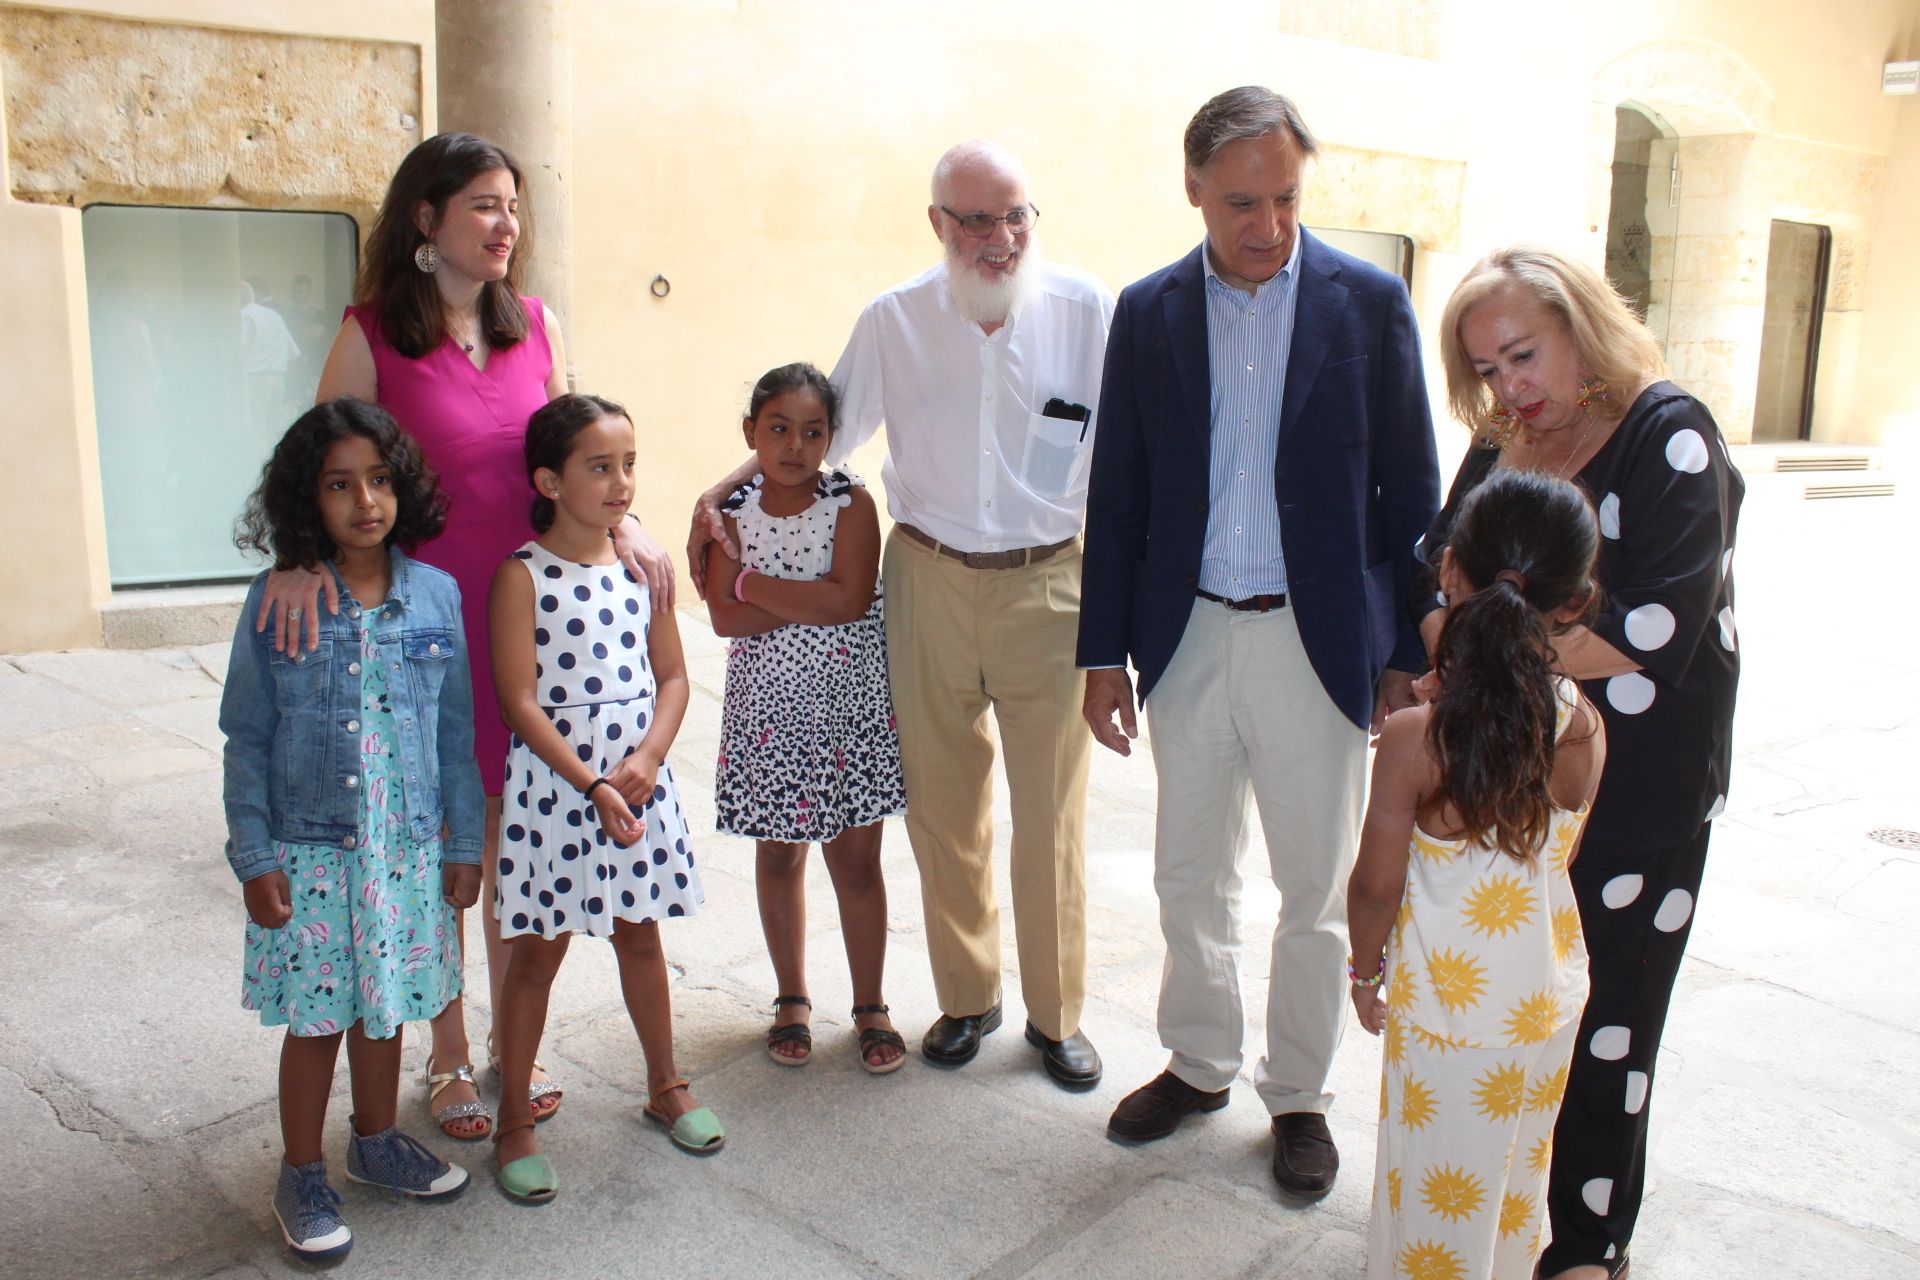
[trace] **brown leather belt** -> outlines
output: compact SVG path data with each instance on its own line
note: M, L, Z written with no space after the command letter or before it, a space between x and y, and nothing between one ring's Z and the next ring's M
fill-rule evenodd
M1199 597L1222 605L1230 610L1262 613L1285 608L1288 601L1287 593L1264 594L1256 595L1239 600L1232 600L1204 590L1195 592Z
M1050 545L991 552L965 552L941 543L919 528L897 521L894 527L900 534L940 555L959 561L969 568L999 570L1023 567L1041 562L1073 547L1079 541L1075 536Z

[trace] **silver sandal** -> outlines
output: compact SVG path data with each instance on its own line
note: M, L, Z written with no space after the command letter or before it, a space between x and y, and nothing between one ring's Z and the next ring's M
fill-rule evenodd
M471 1064L462 1064L451 1072L435 1073L430 1056L421 1081L428 1086L426 1106L431 1118L449 1138L462 1141L478 1141L488 1137L493 1127L493 1116L480 1100L452 1103L436 1110L433 1105L434 1101L451 1083L462 1082L474 1087L477 1095L477 1084ZM484 1121L476 1132L456 1132L449 1125L454 1122L467 1119Z

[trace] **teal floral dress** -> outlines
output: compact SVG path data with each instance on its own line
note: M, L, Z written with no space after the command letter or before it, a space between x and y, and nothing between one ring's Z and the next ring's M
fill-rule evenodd
M360 631L362 694L359 788L363 807L360 833L353 849L274 842L274 851L289 881L293 917L281 929L267 930L249 922L246 929L242 1007L260 1013L262 1025L288 1025L293 1035L316 1036L340 1033L360 1021L365 1035L380 1040L394 1035L402 1022L431 1018L463 989L454 911L443 896L440 838L417 842L408 838L403 791L404 765L396 757L388 665L369 628Z

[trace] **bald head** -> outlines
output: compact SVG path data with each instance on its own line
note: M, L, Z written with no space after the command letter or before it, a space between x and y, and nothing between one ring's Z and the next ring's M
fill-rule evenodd
M931 184L931 198L934 205L953 204L955 185L974 178L996 179L1014 182L1024 191L1027 179L1025 167L1016 156L998 144L982 139L975 139L956 144L941 156L934 169Z

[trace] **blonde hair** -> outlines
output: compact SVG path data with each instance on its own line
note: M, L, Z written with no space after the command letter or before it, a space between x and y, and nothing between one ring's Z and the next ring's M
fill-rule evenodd
M1543 247L1521 245L1501 248L1485 256L1469 270L1448 300L1441 319L1441 347L1450 413L1482 439L1490 432L1493 395L1466 352L1459 328L1468 312L1508 286L1522 290L1568 327L1585 368L1622 394L1645 380L1664 376L1665 368L1658 342L1606 279L1590 266Z

